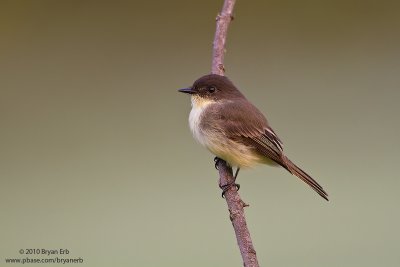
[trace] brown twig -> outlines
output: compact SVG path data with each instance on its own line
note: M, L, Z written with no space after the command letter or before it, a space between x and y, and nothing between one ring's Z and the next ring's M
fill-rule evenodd
M212 73L222 75L224 75L225 71L223 63L224 59L225 49L225 45L228 27L230 23L233 18L233 10L236 0L225 0L222 10L217 16L216 19L217 22L215 35L213 45L212 69Z
M242 256L244 267L257 267L259 266L255 251L246 222L243 208L247 206L242 200L239 195L235 186L231 186L224 194L229 209L230 217L236 236L238 244ZM233 9L235 4L235 0L225 0L222 10L216 19L216 30L213 45L212 73L224 76L225 70L223 63L225 50L225 44L228 27L233 17ZM231 167L227 165L225 161L222 160L218 161L219 179L219 183L220 187L224 185L234 184L233 172Z

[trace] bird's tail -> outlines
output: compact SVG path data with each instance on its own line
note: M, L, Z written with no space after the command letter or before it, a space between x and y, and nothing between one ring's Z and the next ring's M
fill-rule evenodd
M291 173L299 178L307 184L322 197L329 202L328 195L324 190L321 185L320 185L309 175L287 158L284 156L285 157L284 161L286 166L282 166L285 168Z

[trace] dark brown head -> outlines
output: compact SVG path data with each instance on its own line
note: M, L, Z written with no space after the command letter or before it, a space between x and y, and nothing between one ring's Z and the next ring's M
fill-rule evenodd
M181 89L178 91L189 94L193 96L199 97L205 99L216 101L221 100L232 100L238 98L245 98L242 94L235 86L227 77L214 74L210 74L201 77L195 81L192 87Z

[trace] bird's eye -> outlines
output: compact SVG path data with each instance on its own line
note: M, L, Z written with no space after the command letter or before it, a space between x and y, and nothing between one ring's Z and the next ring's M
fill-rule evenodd
M208 88L208 92L210 93L214 93L216 90L217 89L213 86L209 86Z

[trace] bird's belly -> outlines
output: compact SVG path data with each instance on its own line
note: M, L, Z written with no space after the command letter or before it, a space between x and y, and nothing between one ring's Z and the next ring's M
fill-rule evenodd
M208 142L205 145L210 151L218 157L226 161L229 165L243 168L247 168L252 167L258 164L262 163L266 164L270 162L270 160L257 152L254 148L235 141L229 139L224 136L214 137L207 138Z
M245 145L241 143L227 138L223 133L215 131L199 131L195 137L196 139L215 155L220 158L226 161L229 165L242 168L249 168L261 163L264 164L276 165L277 164L266 157L260 154L252 147Z

